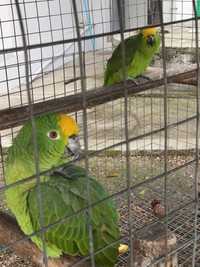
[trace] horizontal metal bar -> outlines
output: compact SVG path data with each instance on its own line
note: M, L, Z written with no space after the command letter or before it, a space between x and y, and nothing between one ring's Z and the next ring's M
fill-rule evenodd
M70 113L79 111L83 109L83 102L82 104L83 94L78 92L77 94L69 95L64 97L48 100L43 102L35 103L33 106L33 112L36 117L45 113L54 112L63 112ZM123 82L110 86L103 86L95 89L89 90L85 93L86 101L86 108L91 108L124 97L124 83ZM29 119L29 105L19 107L0 110L0 130L6 129L17 126L22 124ZM127 94L130 96L151 89L156 89L156 87L163 86L164 82L163 78L158 80L150 81L137 85L130 81L126 82ZM182 73L170 76L166 79L168 83L175 83L187 79L191 77L196 77L196 69L195 69Z
M76 215L77 215L85 210L87 210L87 208L85 208L81 210L74 213L74 214L60 220L54 223L40 229L41 230L36 231L29 235L26 235L25 238L18 240L14 242L8 246L4 248L1 248L0 251L4 251L10 248L11 249L13 245L17 244L15 243L23 242L24 240L28 240L32 237L38 234L44 233L46 231L50 228L55 226L55 225L63 223L68 219ZM124 240L125 238L129 238L129 232L127 235L123 235L122 237L108 245L96 251L95 254L96 254L110 246L111 246L119 242ZM186 203L175 210L174 210L169 213L169 216L173 216L176 212L183 209L183 208L188 206L195 202L193 201L188 201L190 202ZM170 252L169 255L171 255L176 252L183 248L187 247L188 242ZM78 262L80 263L86 261L89 257L90 256L87 256L85 257ZM155 225L158 221L156 220L149 224L148 224L148 227ZM135 232L135 234L139 231L146 228L147 226L146 224ZM111 198L113 196L111 196L107 198L98 202L97 204L98 204L106 200ZM95 203L91 205L93 206L92 207L96 205L96 203ZM162 223L162 222L163 219L159 221ZM162 258L159 258L159 263L161 259ZM72 266L76 266L78 265L74 265ZM122 190L125 191L127 190Z
M34 3L35 5L36 1L38 2L36 3L45 2L53 2L54 0L35 0L33 1L29 1L25 3L24 1L19 2L19 5L29 4ZM0 4L0 8L2 6L13 6L14 5L12 1L11 0L9 4L9 2L4 4Z
M190 245L191 245L193 238L190 239L190 240L182 245L177 246L176 248L170 251L167 255L173 255L173 254ZM122 241L126 238L130 238L129 232L128 234L124 235L120 239L116 241L111 244L109 244L106 246L102 248L95 251L95 255L100 252L104 250L108 247L117 243L120 241ZM169 214L170 217L177 212L183 209L183 208L188 206L194 203L194 201L191 201L179 207L179 208L172 211ZM75 267L78 266L82 263L89 259L89 256L87 256L85 257L76 263L71 266ZM135 235L139 232L147 229L147 225L145 225L139 229L138 229L132 234L136 234ZM152 227L159 222L156 220L148 224L148 228ZM165 259L165 256L161 256L163 257L158 257L160 258L154 261L157 263L158 263ZM162 224L163 219L159 220ZM152 264L149 266L147 267L153 266ZM176 217L175 215L174 217Z
M194 243L194 237L191 237L188 241L183 244L178 246L173 250L167 253L167 256L171 256L188 247ZM161 256L163 257L158 257L160 258L152 262L153 263L149 266L146 267L150 267L156 265L165 259L166 256ZM197 241L199 241L200 239L200 235L197 236Z
M0 187L0 192L4 191L10 188L27 182L27 183L32 181L37 176L33 175L32 176L25 178L9 185L7 185ZM125 141L123 141L115 144L94 152L89 153L88 156L91 157L98 155L98 154L104 152L102 151L108 150L121 145L125 144ZM137 136L137 137L130 138L129 141L130 142L136 141L136 140L144 138L148 136L152 136L152 135L160 132L164 130L164 128L161 128L154 131L151 131L145 134ZM184 120L180 121L176 123L169 124L167 127L170 128L180 125L193 120L196 119L196 116L197 115L193 116ZM53 168L46 171L40 172L40 175L48 175L50 171L51 172L55 170L55 168ZM62 164L58 166L56 167L63 167L67 164ZM140 187L143 184L139 184ZM189 162L193 162L193 160ZM74 160L77 161L79 160Z
M156 134L165 130L165 127L161 127L163 128L156 129L141 135L139 135L135 137L129 138L129 142L131 142L145 138L152 135ZM197 119L197 115L195 115L193 116L180 121L172 123L173 124L168 124L167 129L169 129L177 126L191 121L195 119ZM115 144L109 146L105 146L107 147L97 151L99 152L97 153L104 152L102 151L112 149L114 148L125 144L125 141L122 141ZM95 152L96 154L97 152L96 150L93 155L91 151L91 154L89 155L94 156Z
M71 39L66 39L57 41L53 41L44 43L40 43L31 45L28 45L27 48L28 50L41 48L52 46L61 45L69 43L73 43L78 42L78 38L69 38ZM117 31L113 31L96 34L84 36L81 37L81 40L84 41L96 38L99 38L116 34L120 34L120 30L115 30ZM22 51L24 50L23 46L20 46L16 47L2 49L0 50L0 54L11 53L15 52ZM190 21L194 21L195 19L196 18L192 17L191 18L180 20L168 22L164 23L163 25L168 26L166 25L171 25L188 22ZM123 31L126 33L134 31L141 29L147 28L150 26L146 26L144 27L137 27L126 29ZM156 27L160 27L161 25L162 24L153 24L155 25L151 25L151 27L155 26ZM199 16L198 21L200 18Z

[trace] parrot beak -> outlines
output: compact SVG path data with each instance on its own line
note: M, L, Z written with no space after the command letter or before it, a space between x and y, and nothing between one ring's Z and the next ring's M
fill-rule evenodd
M153 46L155 39L154 41L154 36L150 35L148 36L147 37L147 43L149 46Z
M81 153L81 146L79 140L79 136L75 135L73 135L68 138L68 144L66 148L67 151L66 151L68 155L72 156L74 160L79 158Z

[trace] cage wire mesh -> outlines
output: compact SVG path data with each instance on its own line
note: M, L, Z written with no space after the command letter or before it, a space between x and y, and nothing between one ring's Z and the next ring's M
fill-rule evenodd
M138 266L135 261L137 254L134 241L143 236L148 239L148 230L158 223L164 226L165 233L164 244L168 247L168 232L176 237L175 247L161 256L150 258L150 262L144 266L167 266L169 255L177 255L178 267L200 266L199 226L198 215L199 113L199 28L198 18L200 1L184 0L98 0L71 0L1 0L0 7L0 70L1 180L1 212L8 212L4 199L4 193L9 188L4 179L4 168L7 151L25 120L32 120L34 150L35 154L35 176L21 181L25 183L33 178L38 186L38 203L40 211L41 238L43 242L44 264L48 267L48 259L46 252L45 232L48 228L43 222L42 199L40 193L40 174L37 142L35 134L34 117L44 113L66 111L76 119L80 127L80 138L83 150L83 157L75 163L81 165L100 182L109 193L109 198L115 202L119 212L120 242L128 244L129 252L119 256L117 266ZM122 41L121 56L125 67L125 51L124 39L136 33L138 29L154 25L160 29L161 41L161 50L154 58L147 72L154 81L143 81L137 86L127 81L124 67L124 80L119 87L113 88L122 92L115 97L115 91L102 87L106 63L115 47ZM9 250L12 246L12 242L5 247L2 243L0 262L2 266L35 266L30 261L16 255ZM94 257L94 238L91 226L88 219L88 234L91 242L89 255L72 266L77 266L90 257L91 266L95 266ZM159 218L153 213L151 202L156 199L160 201L166 213L164 218ZM91 217L91 201L89 180L86 188L88 217ZM90 98L90 93L94 89L98 99ZM67 218L63 218L60 223L67 222ZM193 80L197 73L197 80Z

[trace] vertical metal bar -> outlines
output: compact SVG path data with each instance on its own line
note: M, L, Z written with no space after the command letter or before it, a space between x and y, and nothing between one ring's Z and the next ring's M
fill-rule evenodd
M52 82L54 94L54 98L56 98L56 90L55 83L56 85L55 80L55 71L54 60L53 60L55 57L54 50L54 46L52 43L51 49L52 47L51 51L52 49L52 76L53 82ZM50 3L51 2L47 1L48 13L50 28L51 42L53 43L54 38L53 35L53 30L51 16L51 10ZM42 71L43 73L43 70Z
M127 75L127 71L125 59L125 52L126 54L125 47L124 32L125 28L124 7L124 1L117 0L117 4L119 20L120 29L121 45L121 50L122 66L123 70L124 90L124 116L125 132L126 158L126 177L127 183L128 203L128 222L129 228L130 248L130 259L129 266L133 267L134 266L133 247L132 226L131 219L131 188L130 161L130 155L129 136L128 115L128 96L126 83Z
M63 42L62 46L63 50L62 62L63 68L62 67L63 75L64 89L63 93L65 97L66 95L66 88L65 84L66 80L65 69L65 45ZM62 34L62 38L64 42L65 37L64 30L64 22L62 14L62 4L61 0L59 0L59 9L61 24Z
M195 52L196 56L197 72L197 78L196 97L196 117L197 115L196 124L196 148L195 152L196 156L195 173L195 210L194 229L194 243L193 248L192 263L192 267L196 267L195 261L196 261L197 241L197 236L198 232L197 231L198 215L199 207L198 185L199 165L199 125L200 127L199 121L200 117L199 116L200 99L199 99L200 79L200 71L199 52L199 34L198 15L197 13L195 0L192 0L193 7L195 19L195 41L196 47Z
M32 139L34 147L34 157L36 176L37 193L40 219L39 217L40 228L42 229L44 224L43 212L42 205L42 198L40 188L40 175L39 162L38 143L37 145L36 127L34 118L33 107L33 103L30 85L29 82L29 66L28 51L26 37L25 29L21 12L20 5L18 0L15 0L16 8L19 21L22 38L24 55L25 67L26 88L29 107L30 118L32 127ZM43 249L44 263L46 267L48 267L48 260L46 252L46 247L44 235L43 230L41 233L41 237ZM23 5L25 4L23 0Z
M85 79L85 88L87 88L86 73L86 55L85 51L82 51L82 62L83 66L82 64L83 70L83 75L85 76L83 76Z
M44 91L45 85L44 79L43 64L44 66L43 61L43 50L44 49L40 48L40 55L41 61L40 59L41 74L42 90L43 100L45 100L45 89ZM41 28L40 22L38 21L38 25L39 37L39 42L41 45L42 41ZM38 20L39 20L39 7L37 2L37 0L35 4L36 10L36 15L38 18Z
M173 21L174 17L174 9L176 2L175 4L174 0L171 0L171 11L172 9L171 16L171 21ZM183 10L183 9L182 8L182 10Z
M163 11L163 4L162 0L159 0L159 11L161 27L161 33L162 53L162 65L163 69L164 89L164 174L165 172L164 181L164 205L166 217L165 222L165 228L166 232L165 245L166 251L165 264L167 264L166 259L167 261L167 250L168 244L167 240L168 232L168 216L167 197L167 180L168 160L168 128L167 130L168 122L168 99L167 80L167 73L166 56L165 41L164 30Z
M7 93L8 103L9 108L11 108L12 104L11 106L11 100L9 86L8 80L9 82L8 73L8 69L9 68L5 67L5 71L6 89ZM0 23L0 33L2 37L2 47L3 51L5 48L4 41L4 37L3 39L4 35L3 32L2 23ZM6 66L7 66L6 55L7 54L3 53L3 59L5 66Z
M5 174L4 158L4 155L2 143L2 137L0 132L0 151L1 161L2 169L2 173L4 184L5 185L6 185Z
M81 81L81 91L83 95L82 101L83 113L83 137L84 145L85 165L86 171L88 174L89 167L88 146L88 137L87 116L87 108L86 103L87 105L86 94L86 85L85 68L83 64L84 62L82 50L81 36L80 31L78 13L76 0L71 0L73 9L75 22L77 38L78 40L78 44L79 62ZM88 211L88 221L89 241L89 246L91 261L91 267L95 267L94 246L93 238L93 234L91 220L91 213L92 215L91 208L91 204L90 185L90 181L88 178L87 183L87 189Z
M73 64L73 78L75 79L74 86L74 94L77 94L78 90L77 81L76 80L77 76L76 71L76 60L75 53L73 53L73 62L72 60ZM78 112L75 112L75 119L77 123L78 120ZM65 86L67 86L66 84Z
M16 51L17 65L18 65L17 67L18 71L17 71L19 82L19 86L20 98L21 106L23 103L22 90L22 86L20 74L20 64L19 55L20 53ZM15 47L17 47L17 37L16 26L14 22L13 24L13 30L15 42ZM14 14L13 5L11 5L11 11L13 20L14 18ZM3 41L2 43L4 43ZM3 34L2 35L3 37ZM8 92L9 94L9 91Z

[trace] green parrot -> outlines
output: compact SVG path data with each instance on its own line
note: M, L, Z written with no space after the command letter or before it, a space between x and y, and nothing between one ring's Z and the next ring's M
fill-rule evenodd
M152 58L159 49L160 45L160 37L158 31L154 28L148 28L140 31L137 35L126 38L124 43L125 49L125 64L126 68L125 72L128 79L133 80L138 77L142 75L151 62ZM108 60L104 77L104 85L112 85L121 81L123 81L123 67L122 56L121 52L122 48L121 42L113 52L111 58Z
M74 256L85 256L89 255L88 212L85 208L88 206L87 191L87 183L89 180L89 186L91 203L101 202L91 207L91 221L94 245L94 251L102 250L95 255L95 262L97 267L108 267L113 266L117 260L119 249L119 245L117 241L120 237L118 222L118 214L112 200L100 201L109 196L101 185L92 177L86 174L85 169L69 162L71 156L67 158L68 162L62 169L58 169L53 172L47 172L40 176L40 190L42 202L43 223L43 227L52 226L45 231L44 235L48 257L58 257L63 254ZM62 161L67 147L68 155L73 153L76 157L79 149L78 134L79 130L75 121L70 117L64 114L48 113L50 114L40 116L35 119L36 131L36 136L38 145L39 163L40 172L48 170L59 165ZM16 184L14 187L9 187L5 192L7 204L10 209L15 216L22 230L26 235L30 235L41 228L40 221L40 215L38 203L38 188L36 184L36 178ZM6 163L5 175L7 186L26 178L35 174L34 151L34 147L32 141L32 127L30 122L27 122L21 129L19 133L13 141L13 145L9 148ZM35 235L31 236L32 241L42 250L43 249L41 237L39 233ZM107 246L114 242L115 244Z

